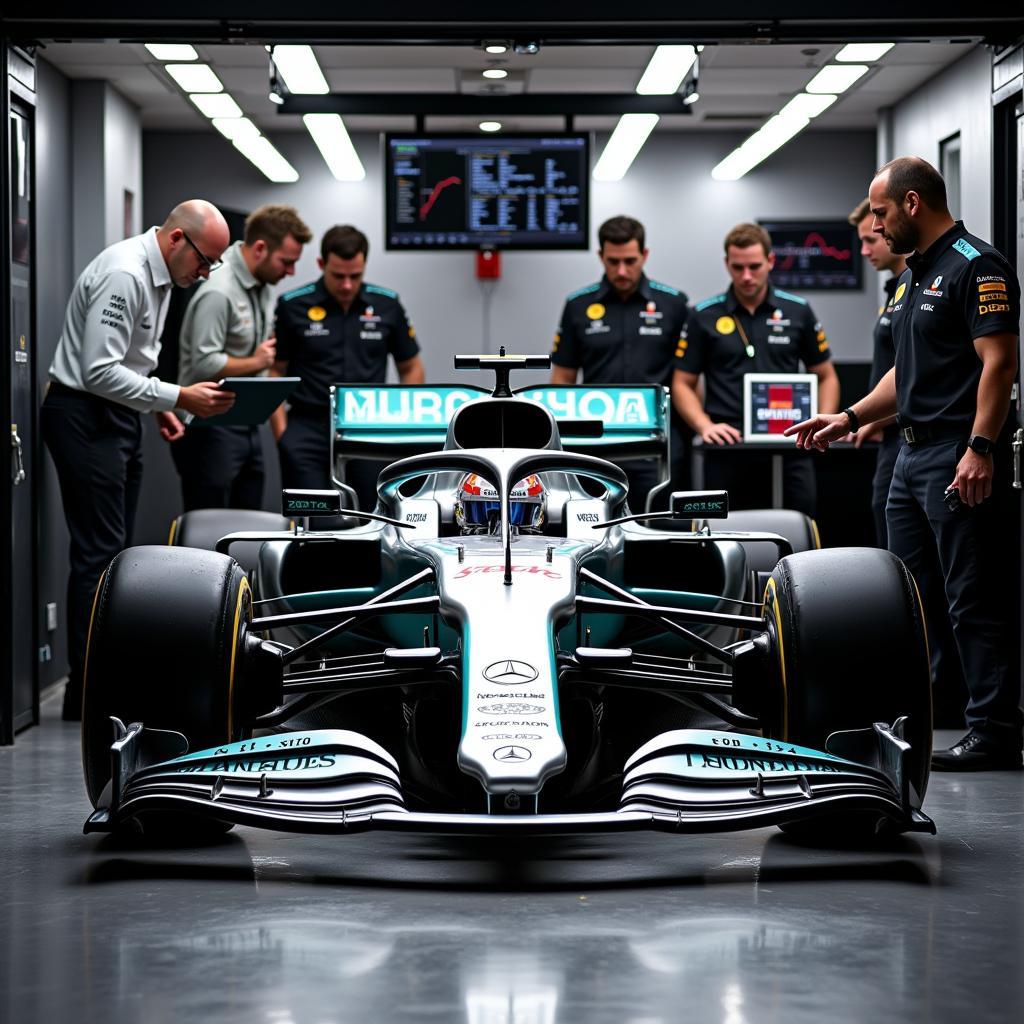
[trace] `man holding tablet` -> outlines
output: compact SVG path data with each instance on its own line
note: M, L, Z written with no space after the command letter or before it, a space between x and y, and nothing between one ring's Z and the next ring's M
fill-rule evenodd
M224 265L211 274L207 283L197 291L186 311L179 339L179 378L183 384L232 377L266 376L276 357L276 342L271 335L273 295L271 286L293 274L303 246L313 235L292 206L267 205L259 207L246 220L243 240L232 245L224 254ZM258 426L206 424L195 420L171 449L181 481L185 512L199 508L262 508L264 475L261 445Z
M751 452L716 454L712 449L743 441L743 375L750 373L799 373L801 363L818 378L818 406L822 412L835 412L839 405L839 381L831 361L826 336L806 300L771 286L768 276L775 262L770 235L760 225L748 223L735 226L725 238L725 264L733 283L727 291L695 305L676 351L672 396L675 409L703 440L705 455L705 487L729 490L731 508L763 507L769 504L771 455ZM783 506L814 515L816 495L813 465L788 452L783 467ZM702 403L697 382L704 375L705 399Z

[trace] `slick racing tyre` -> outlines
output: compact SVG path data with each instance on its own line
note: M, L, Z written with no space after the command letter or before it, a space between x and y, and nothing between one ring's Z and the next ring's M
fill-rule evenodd
M89 798L96 807L110 778L111 715L125 723L140 722L146 727L183 733L193 751L243 738L235 682L240 673L245 638L252 613L251 591L244 572L232 558L215 552L165 546L143 546L126 549L115 557L99 582L94 603L87 646L82 723L83 766Z
M765 735L822 750L830 732L871 727L876 721L890 724L907 715L905 738L911 743L908 774L921 801L928 785L932 743L932 715L929 653L922 609L916 583L902 561L887 551L870 548L842 548L798 553L781 560L771 574L765 593L773 698L763 712Z

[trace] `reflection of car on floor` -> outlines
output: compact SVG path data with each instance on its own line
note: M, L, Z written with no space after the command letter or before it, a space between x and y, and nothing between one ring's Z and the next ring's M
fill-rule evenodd
M509 389L509 370L546 363L546 357L459 357L497 373L494 394L446 389L362 389L350 423L343 391L336 396L337 460L369 453L390 461L379 475L376 513L343 512L338 529L263 530L224 511L221 529L182 517L178 539L225 534L212 551L178 546L129 548L114 559L99 585L90 635L83 726L85 780L95 808L88 831L241 823L296 831L341 832L377 828L446 832L716 831L775 824L811 833L933 830L920 808L928 778L931 726L928 658L917 589L900 560L878 549L797 550L780 533L731 529L724 492L679 493L668 512L630 514L621 460L664 450L664 399L660 388L606 389L597 405L579 389ZM287 516L340 518L339 493L285 492ZM248 544L249 574L229 554ZM749 553L773 550L766 568Z

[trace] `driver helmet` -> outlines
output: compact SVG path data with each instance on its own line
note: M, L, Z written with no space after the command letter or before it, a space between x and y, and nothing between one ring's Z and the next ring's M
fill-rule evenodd
M464 476L459 485L455 505L455 516L458 526L465 530L473 531L478 528L487 528L497 523L500 515L500 503L498 490L488 481L474 472ZM531 474L515 484L510 493L510 524L520 529L537 529L543 524L546 505L546 490L538 475Z

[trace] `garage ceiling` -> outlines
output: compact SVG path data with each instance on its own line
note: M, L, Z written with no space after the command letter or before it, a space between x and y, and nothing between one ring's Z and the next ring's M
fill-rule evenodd
M535 55L508 53L499 57L470 46L316 45L315 52L332 91L351 93L495 92L558 93L632 93L655 47L648 45L545 46ZM746 130L758 127L840 50L840 43L708 45L700 56L700 100L691 109L691 116L663 116L658 131ZM213 130L141 43L44 40L40 55L72 79L105 79L140 109L144 128L158 130ZM815 130L869 129L875 126L877 110L891 105L970 50L974 42L899 43L860 82L814 122ZM247 115L265 132L304 131L299 115L280 115L268 98L268 59L262 44L223 45L198 43L199 59L210 64ZM346 116L352 131L411 130L412 117ZM500 116L507 130L548 130L562 128L562 118ZM436 130L474 130L479 118L429 118L426 127ZM611 130L617 117L577 117L575 127L581 130ZM497 84L485 81L479 72L493 66L507 68L510 77Z

